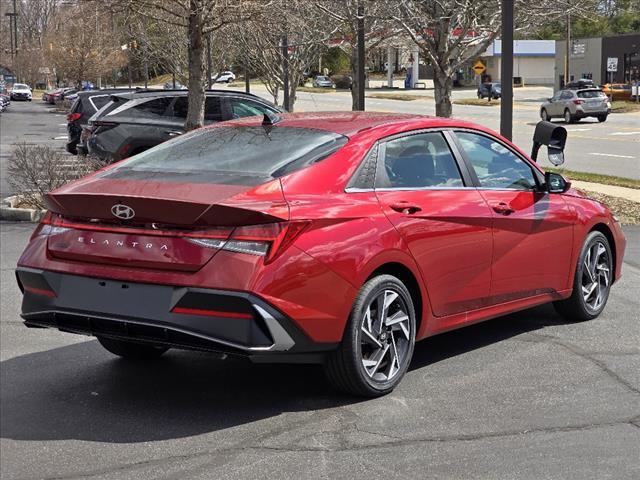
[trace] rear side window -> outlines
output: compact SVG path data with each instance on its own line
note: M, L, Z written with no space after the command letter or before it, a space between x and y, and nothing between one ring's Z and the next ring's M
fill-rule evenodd
M170 97L162 97L160 98L152 99L136 105L126 111L127 114L131 116L156 117L160 117L164 115L173 99Z
M205 121L211 122L215 122L224 120L222 112L220 97L207 96L205 102L205 110L204 115ZM173 111L172 116L183 119L186 118L188 110L188 97L185 96L176 98L176 99L173 105Z
M252 100L236 98L229 98L230 105L233 118L239 118L251 116L262 115L267 112L274 111L266 106Z
M455 160L444 138L440 132L428 132L403 137L386 142L383 162L376 175L376 188L418 188L433 187L442 188L463 186L463 181Z
M584 90L586 91L581 91L577 92L577 96L580 98L595 98L604 97L606 96L604 92L603 91L595 90Z
M307 128L277 127L272 128L235 126L229 127L199 129L136 155L103 174L106 178L145 179L163 181L186 181L190 182L245 185L257 185L318 162L340 149L347 142L347 138L336 133Z
M109 103L110 99L108 95L102 95L98 96L95 96L90 99L96 111L101 109L103 107L108 103Z

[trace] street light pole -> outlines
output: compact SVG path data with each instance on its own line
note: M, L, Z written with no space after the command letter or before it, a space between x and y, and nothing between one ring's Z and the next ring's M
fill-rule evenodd
M359 0L357 12L357 89L357 106L356 110L363 111L365 110L365 41L364 8L361 0Z
M510 140L512 139L513 107L513 50L514 4L513 0L501 0L502 26L502 40L501 65L501 79L502 87L501 104L500 131L501 135Z
M566 32L565 51L564 74L564 85L561 86L561 88L565 85L570 82L570 70L571 36L571 20L570 15L571 14L567 13L566 24Z

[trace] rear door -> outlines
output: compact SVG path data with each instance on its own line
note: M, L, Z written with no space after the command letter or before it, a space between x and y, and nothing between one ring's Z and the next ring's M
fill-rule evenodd
M540 180L526 160L498 139L488 134L471 131L456 131L456 137L480 192L493 212L493 248L491 292L491 303L501 303L516 299L568 288L568 282L573 240L573 227L577 215L566 203L562 195L543 192L539 187Z
M433 312L438 317L483 307L490 290L490 268L492 255L491 212L478 190L470 186L470 176L455 160L446 137L446 131L421 131L403 135L382 142L379 153L375 190L383 211L397 229L420 268L428 290Z

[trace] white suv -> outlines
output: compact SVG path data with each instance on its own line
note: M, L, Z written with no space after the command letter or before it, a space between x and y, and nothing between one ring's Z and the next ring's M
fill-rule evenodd
M31 89L28 85L17 83L13 85L10 96L12 100L23 100L32 101L32 93Z

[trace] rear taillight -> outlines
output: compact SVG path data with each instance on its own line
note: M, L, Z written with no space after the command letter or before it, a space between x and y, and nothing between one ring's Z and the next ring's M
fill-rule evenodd
M573 100L573 103L577 105L580 105L585 103L585 101L581 99L577 99Z
M68 122L71 122L79 120L81 117L81 113L71 113L67 115L67 118Z
M47 237L56 235L65 232L69 230L69 228L63 227L58 225L59 221L51 212L47 212L41 221L32 234L31 239L38 237Z
M190 238L186 240L204 247L220 249L228 251L260 256L264 256L266 262L272 261L291 245L294 241L308 226L308 222L300 221L296 222L286 222L238 227L233 231L230 237L226 239L216 238Z

